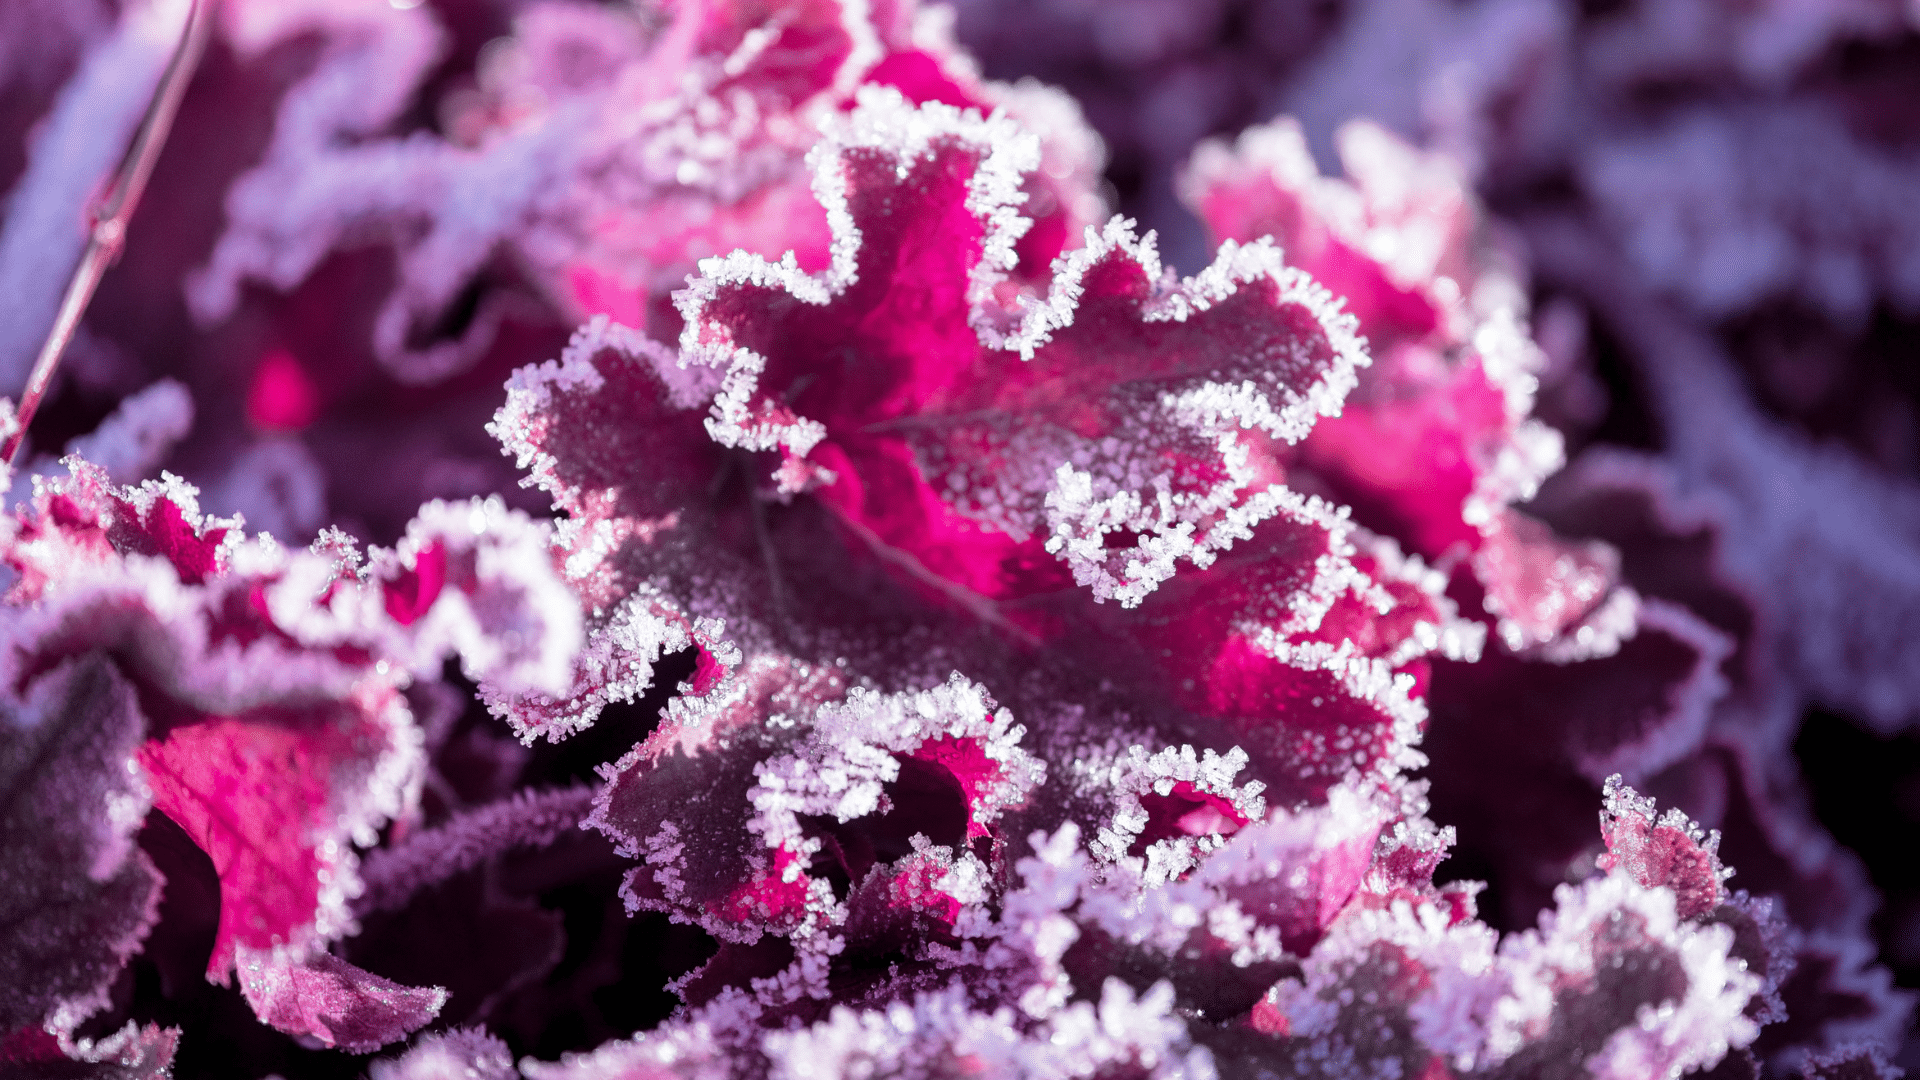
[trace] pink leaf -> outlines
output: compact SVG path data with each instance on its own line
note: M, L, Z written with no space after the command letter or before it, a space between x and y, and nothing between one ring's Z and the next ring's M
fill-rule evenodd
M181 1030L150 1025L143 1027L130 1023L116 1033L96 1040L81 1040L64 1052L58 1040L43 1031L26 1032L0 1040L0 1062L9 1077L21 1080L173 1080L172 1064Z
M22 572L8 609L6 664L16 686L76 656L105 656L137 689L147 739L136 758L154 803L210 857L221 881L220 923L208 964L209 977L225 979L242 951L292 964L354 928L345 900L360 889L353 847L372 844L378 828L407 809L418 795L421 742L398 684L412 667L433 675L450 652L462 654L470 671L508 686L545 685L570 673L578 632L578 604L554 576L544 529L494 503L430 504L398 552L376 552L367 581L356 576L360 553L350 545L294 554L198 516L194 490L174 478L138 489L113 489L97 469L76 460L72 478L43 483L33 507L21 512L5 555ZM404 578L404 616L396 620L390 608Z
M988 597L1007 598L1058 588L1058 576L1035 557L1043 546L1098 596L1135 604L1171 573L1178 557L1203 564L1265 517L1305 510L1275 485L1268 439L1297 440L1320 414L1335 412L1365 356L1325 294L1263 247L1227 248L1209 271L1176 287L1163 284L1156 254L1118 219L1062 264L1045 295L1011 293L1012 244L1031 224L1017 212L1019 176L1033 167L1036 145L1006 124L869 91L839 136L816 153L819 186L837 237L833 265L818 276L742 254L714 263L682 298L682 360L725 372L708 426L722 444L784 455L773 477L782 492L813 490L848 519L947 579Z
M433 1019L447 1000L444 989L406 987L372 974L323 952L306 962L283 962L265 954L243 950L238 962L241 990L262 1020L289 1034L314 1036L324 1044L355 1053L366 1053L401 1039Z
M1607 780L1604 791L1606 806L1601 815L1602 831L1609 852L1596 861L1602 870L1624 872L1645 887L1663 887L1673 890L1681 918L1698 918L1720 904L1724 895L1723 880L1732 873L1718 861L1719 832L1704 832L1680 811L1671 809L1656 820L1653 800L1640 796L1616 775Z
M1299 462L1326 480L1363 524L1394 537L1428 559L1465 549L1503 642L1515 650L1556 643L1561 658L1603 654L1633 620L1627 601L1608 597L1618 578L1616 557L1602 544L1571 545L1507 509L1563 463L1560 435L1529 417L1542 354L1527 335L1524 283L1516 280L1511 257L1488 235L1479 206L1455 164L1442 155L1421 154L1378 126L1358 121L1341 128L1338 142L1349 179L1321 177L1298 125L1285 119L1246 131L1233 146L1208 142L1197 151L1182 182L1186 197L1218 236L1244 241L1271 234L1293 260L1345 298L1376 358L1339 416L1321 422L1299 449Z
M372 690L363 701L337 703L333 707L236 717L214 716L175 726L143 747L138 758L155 791L155 805L181 826L212 859L221 879L220 931L209 964L209 975L223 975L240 950L268 951L277 946L301 947L337 934L343 927L345 882L353 872L340 821L340 794L375 781L366 747L393 746L406 712L391 690Z

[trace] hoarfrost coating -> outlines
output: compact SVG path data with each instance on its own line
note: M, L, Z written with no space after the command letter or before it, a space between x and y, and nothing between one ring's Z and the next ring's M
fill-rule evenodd
M1183 5L822 0L223 0L146 197L29 428L0 521L0 1069L10 1075L450 1078L1001 1076L1890 1077L1909 1064L1920 886L1898 841L1920 825L1913 611L1920 610L1914 208L1899 197L1920 153L1920 14L1894 1L1784 4L1217 0ZM20 0L0 10L0 363L16 390L189 5L168 0Z

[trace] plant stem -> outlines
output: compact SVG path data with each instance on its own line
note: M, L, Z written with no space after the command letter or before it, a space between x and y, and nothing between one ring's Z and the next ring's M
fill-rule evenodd
M35 362L17 408L17 427L0 446L0 459L10 466L23 445L26 431L78 326L106 271L114 264L123 248L126 230L164 145L185 92L204 48L214 0L191 0L179 44L156 87L147 110L109 187L96 199L88 214L91 225L87 244L70 279L53 324Z

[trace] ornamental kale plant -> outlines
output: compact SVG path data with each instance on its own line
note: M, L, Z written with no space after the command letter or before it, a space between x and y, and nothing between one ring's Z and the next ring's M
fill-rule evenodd
M1920 651L1920 263L1920 10L1898 4L1391 0L1142 2L838 0L8 0L0 32L0 437L18 448L0 487L0 1076L631 1080L647 1078L1894 1078L1920 1058L1910 1024L1920 973Z

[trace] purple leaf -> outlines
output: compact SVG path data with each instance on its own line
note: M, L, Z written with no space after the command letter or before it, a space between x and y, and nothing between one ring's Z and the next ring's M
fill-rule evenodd
M145 728L131 687L102 659L89 657L66 663L28 683L24 695L0 703L0 848L8 853L0 881L0 1033L46 1028L68 1037L78 1023L106 1003L106 991L153 924L162 881L149 859L131 843L153 797L134 762Z

